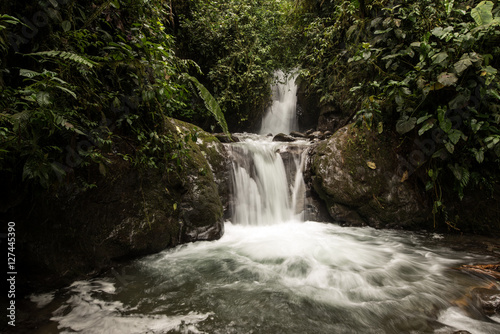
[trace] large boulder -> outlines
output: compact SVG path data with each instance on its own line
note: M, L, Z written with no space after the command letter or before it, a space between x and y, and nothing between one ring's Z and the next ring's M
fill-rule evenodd
M177 166L166 168L139 168L121 156L134 153L128 144L118 145L107 157L106 176L90 169L88 173L96 186L84 191L69 185L40 196L35 196L9 212L11 219L16 222L18 248L16 250L20 265L20 285L31 288L56 286L67 283L75 278L92 275L113 265L121 260L153 253L183 243L201 240L215 240L223 235L223 207L219 193L227 194L227 170L224 146L214 137L195 126L169 118L164 126L164 131L173 134L173 139L183 150ZM213 174L212 168L218 171L217 177Z
M379 228L404 228L408 229L428 227L432 217L431 211L417 187L408 180L408 176L399 165L397 156L390 148L390 143L386 143L374 134L367 130L347 126L342 128L327 140L320 142L311 150L310 163L310 178L313 188L325 202L332 218L336 221L343 224L359 226L367 225Z

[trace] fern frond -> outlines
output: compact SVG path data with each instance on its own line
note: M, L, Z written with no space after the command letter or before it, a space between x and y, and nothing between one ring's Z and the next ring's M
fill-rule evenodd
M42 73L26 69L20 69L19 75L24 77L31 78L41 75L42 75Z
M200 97L203 99L205 106L214 117L226 135L230 135L226 121L224 116L217 101L203 84L202 84L194 77L184 73L183 76L191 81L195 85L198 90Z
M470 178L470 173L468 169L467 168L463 168L462 171L462 179L460 181L461 187L462 189L466 188L469 182Z
M65 51L59 51L54 50L50 51L43 51L34 53L26 54L29 56L33 56L50 57L57 58L65 60L69 60L79 64L87 66L91 68L96 65L97 65L97 63L91 60L77 54Z

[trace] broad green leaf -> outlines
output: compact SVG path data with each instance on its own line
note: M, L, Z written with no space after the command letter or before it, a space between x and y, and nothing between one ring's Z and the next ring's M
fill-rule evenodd
M426 115L421 117L417 120L417 124L420 124L425 121L432 117L432 115Z
M453 9L454 1L455 0L446 0L444 1L445 3L445 7L447 16L451 16L450 15Z
M377 30L373 33L377 35L379 34L383 34L389 32L393 30L393 28L389 28L385 30Z
M437 111L438 115L438 121L441 123L443 123L445 119L446 111L447 111L446 108L439 107Z
M444 132L448 134L452 128L452 124L451 120L447 119L443 120L445 121L440 122L440 127Z
M205 86L200 83L196 78L185 73L183 75L188 79L195 85L199 92L200 97L202 98L208 111L212 114L222 129L225 134L230 135L226 121L224 116L217 101L208 90Z
M482 72L486 74L495 75L498 73L498 70L495 68L491 66L487 66L482 68Z
M71 22L66 20L67 21L63 21L62 24L61 24L64 31L67 32L70 30L71 30Z
M478 26L485 25L491 23L493 20L492 10L493 8L493 2L489 1L481 1L476 7L471 10L471 15L472 17L475 21Z
M424 124L418 132L419 136L421 136L427 131L433 128L436 121L435 119L430 119Z
M478 133L476 132L479 131L484 123L484 121L479 122L475 119L472 119L471 122L471 127L474 133Z
M453 30L453 26L449 26L443 29L442 27L437 27L435 28L431 31L433 35L441 39L443 39L447 37Z
M487 92L487 94L493 97L498 100L500 100L500 95L498 91L494 89L488 89Z
M460 60L454 64L454 68L456 72L456 73L459 77L466 69L472 65L472 62L468 55L464 55L461 60Z
M456 145L462 136L464 134L460 131L455 129L449 130L448 137L453 144Z
M454 145L452 143L448 142L447 143L446 141L445 146L448 151L448 152L453 154L454 150Z
M490 149L494 147L499 141L500 143L500 135L495 135L493 136L488 137L484 140L486 144L487 142L487 147Z
M474 153L476 160L478 163L482 163L484 160L484 149L482 148L478 150L474 148L472 150L473 154Z
M442 65L440 66L445 66L448 58L448 53L446 52L440 52L433 56L432 55L433 64Z
M417 119L414 117L409 118L408 116L404 116L403 118L397 121L396 126L396 131L400 134L404 134L414 129L416 124Z

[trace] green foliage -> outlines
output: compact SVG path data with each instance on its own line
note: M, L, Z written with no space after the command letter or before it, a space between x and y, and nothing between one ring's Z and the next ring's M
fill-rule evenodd
M229 135L229 131L223 114L217 101L207 89L207 88L200 83L196 78L187 74L184 74L185 77L192 81L198 90L200 95L204 102L206 107L215 118L223 130L225 134Z
M490 1L397 1L385 0L367 4L367 16L360 15L354 2L330 1L338 6L328 8L329 15L316 11L317 16L303 29L309 41L301 54L301 77L309 88L308 94L317 96L321 105L342 102L341 110L355 110L354 122L369 125L382 124L383 131L394 131L402 138L399 152L412 168L411 173L427 176L427 184L435 203L434 213L446 222L450 222L446 212L446 201L454 200L449 188L454 188L456 197L461 200L471 187L493 187L500 173L500 78L498 74L500 50L499 7ZM419 173L418 169L428 169L430 173Z
M27 4L11 3L11 15L1 14L0 19L0 169L3 176L48 188L64 181L75 181L84 189L91 187L94 171L104 175L119 146L129 143L133 150L120 156L131 161L139 167L164 169L170 171L180 168L179 159L187 158L188 154L176 133L171 133L164 125L167 116L193 118L194 112L191 103L194 99L183 73L199 69L196 63L176 57L174 37L170 33L172 8L165 2L158 0L108 0L95 3L71 1L61 4L31 1ZM25 9L50 13L50 19L46 25L31 31L33 37L25 38L27 29L32 29L14 16L32 17ZM206 89L199 82L196 87L221 126L227 131L224 118Z

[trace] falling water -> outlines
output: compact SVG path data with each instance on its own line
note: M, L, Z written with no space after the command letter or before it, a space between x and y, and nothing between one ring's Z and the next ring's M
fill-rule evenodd
M246 134L240 136L243 140L239 143L230 145L230 150L232 158L232 176L233 194L232 209L233 215L232 222L236 224L249 225L268 225L291 220L303 220L305 186L302 174L305 162L307 143L300 142L289 145L281 143L272 142L270 137L264 137Z
M236 224L249 225L268 225L293 220L303 220L305 187L303 176L307 146L306 141L299 141L292 144L273 142L271 136L263 136L268 133L283 133L287 134L298 128L296 114L296 93L295 74L289 78L281 71L277 71L275 75L277 83L273 86L273 102L262 121L261 136L249 134L240 134L241 142L229 146L232 158L232 174L233 196L232 207L233 215L232 222Z
M298 121L296 116L297 88L295 81L297 74L293 74L288 78L283 71L276 71L275 76L276 83L272 88L273 93L272 104L268 109L262 121L260 132L260 134L265 135L269 133L275 134L282 133L288 134L292 131L298 130Z

